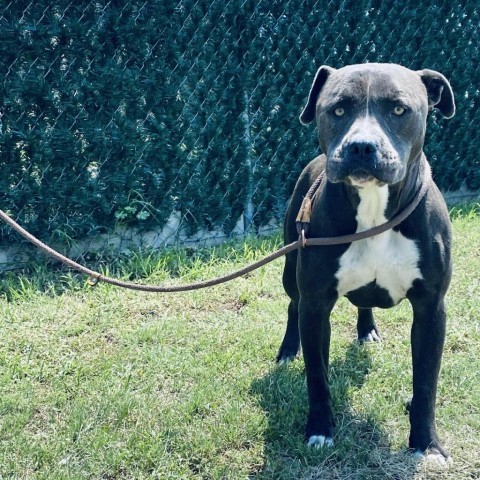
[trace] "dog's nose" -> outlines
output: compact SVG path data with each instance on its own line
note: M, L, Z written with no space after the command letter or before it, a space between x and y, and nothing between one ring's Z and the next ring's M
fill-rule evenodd
M349 144L347 148L350 158L354 160L365 161L371 160L375 155L377 151L377 147L373 142L367 141L356 141Z

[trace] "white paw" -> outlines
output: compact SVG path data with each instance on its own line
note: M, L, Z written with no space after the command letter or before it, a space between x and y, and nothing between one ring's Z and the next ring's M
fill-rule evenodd
M288 365L294 361L295 359L295 357L289 356L288 357L284 357L279 360L278 359L277 365L280 366Z
M429 453L425 454L418 449L414 454L415 458L423 461L433 466L446 467L450 466L453 462L452 457L445 457L441 454L437 452L438 453Z
M326 447L332 447L334 444L333 440L331 437L327 437L320 435L313 435L309 438L308 442L308 446L316 449Z
M362 342L380 342L381 340L380 336L377 333L373 328L367 335L360 340Z

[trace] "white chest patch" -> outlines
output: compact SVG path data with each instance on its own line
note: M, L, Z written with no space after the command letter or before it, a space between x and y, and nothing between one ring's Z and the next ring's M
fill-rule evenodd
M343 296L374 281L379 286L387 290L395 305L402 300L415 279L422 278L418 265L420 254L414 241L406 238L399 232L389 230L379 235L352 243L348 249L341 257L339 263L340 267L336 274L338 281L337 289L339 296ZM356 219L358 223L357 232L385 223L387 219L384 215L388 200L388 186L381 187L371 184L359 189L360 203L358 207Z

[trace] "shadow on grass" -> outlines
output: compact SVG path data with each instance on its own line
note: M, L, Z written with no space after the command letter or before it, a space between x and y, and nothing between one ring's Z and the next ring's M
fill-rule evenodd
M314 450L307 447L304 440L304 428L307 416L307 396L302 361L273 368L266 376L253 382L250 393L258 399L260 407L266 412L267 424L265 433L264 464L260 471L253 472L250 478L301 479L311 479L339 480L349 478L375 480L385 479L406 480L414 478L418 463L409 452L392 453L387 436L373 414L367 418L356 413L350 405L350 393L361 388L371 367L371 361L368 348L360 346L355 341L349 347L344 358L332 362L330 366L330 383L336 424L334 448L322 450Z

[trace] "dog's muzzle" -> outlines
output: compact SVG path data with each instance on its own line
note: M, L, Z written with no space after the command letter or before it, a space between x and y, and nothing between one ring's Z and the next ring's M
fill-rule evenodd
M390 149L380 146L377 142L370 140L358 140L354 141L346 142L336 149L331 157L328 158L327 167L327 176L331 182L346 182L352 184L362 184L374 182L380 184L390 184L398 181L398 177L401 170L401 162L397 155Z

